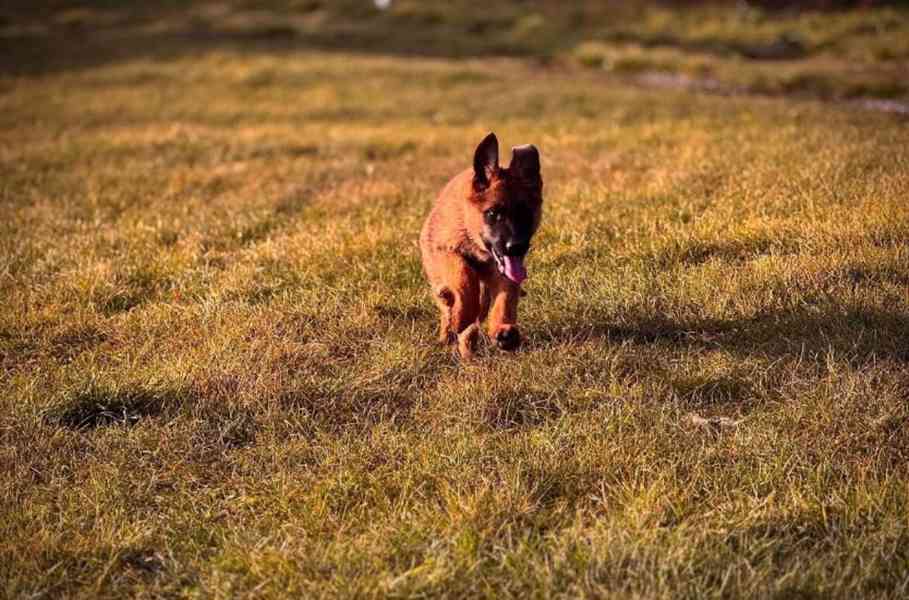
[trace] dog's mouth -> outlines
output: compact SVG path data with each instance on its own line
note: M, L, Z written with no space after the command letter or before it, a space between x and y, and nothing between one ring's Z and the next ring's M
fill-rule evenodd
M527 278L527 272L524 263L524 256L511 256L500 254L492 244L487 243L486 245L489 252L492 256L499 272L506 278L519 285Z

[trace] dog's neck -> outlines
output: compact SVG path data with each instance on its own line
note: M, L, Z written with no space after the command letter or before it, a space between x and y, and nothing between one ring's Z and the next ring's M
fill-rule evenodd
M485 249L478 245L467 237L455 246L454 252L461 256L475 271L485 271L492 267L492 256Z

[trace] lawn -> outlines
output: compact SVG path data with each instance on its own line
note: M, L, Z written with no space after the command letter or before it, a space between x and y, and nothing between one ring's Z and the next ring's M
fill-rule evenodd
M0 22L0 596L11 598L555 597L628 598L900 598L909 593L909 14L896 9L793 15L715 8L675 9L579 2L571 12L554 2L501 2L482 15L465 3L400 2L381 15L366 2L121 3L13 2ZM417 234L436 194L449 177L470 164L474 147L491 130L505 147L532 142L541 149L545 185L544 218L530 255L519 321L528 339L519 352L505 355L484 341L476 360L466 364L436 342L437 316L419 262ZM770 47L793 55L755 57Z

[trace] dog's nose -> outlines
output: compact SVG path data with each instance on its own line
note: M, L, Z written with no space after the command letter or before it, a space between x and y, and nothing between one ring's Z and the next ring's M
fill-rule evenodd
M529 242L522 242L508 241L505 246L505 254L509 256L523 256L528 252L529 248Z

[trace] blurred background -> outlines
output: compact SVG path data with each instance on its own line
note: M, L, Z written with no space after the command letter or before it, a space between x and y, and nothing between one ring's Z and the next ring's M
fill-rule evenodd
M113 0L78 1L68 0L7 0L0 9L0 67L6 75L33 74L135 59L159 59L220 49L293 53L312 49L455 58L497 55L531 57L542 66L577 66L631 78L645 85L684 87L723 93L795 94L826 98L861 98L891 100L890 108L907 95L909 52L909 3L867 0L790 2L781 0L722 2L613 2L534 0L513 0L490 3L465 1L435 2L419 0L255 0L122 2Z

